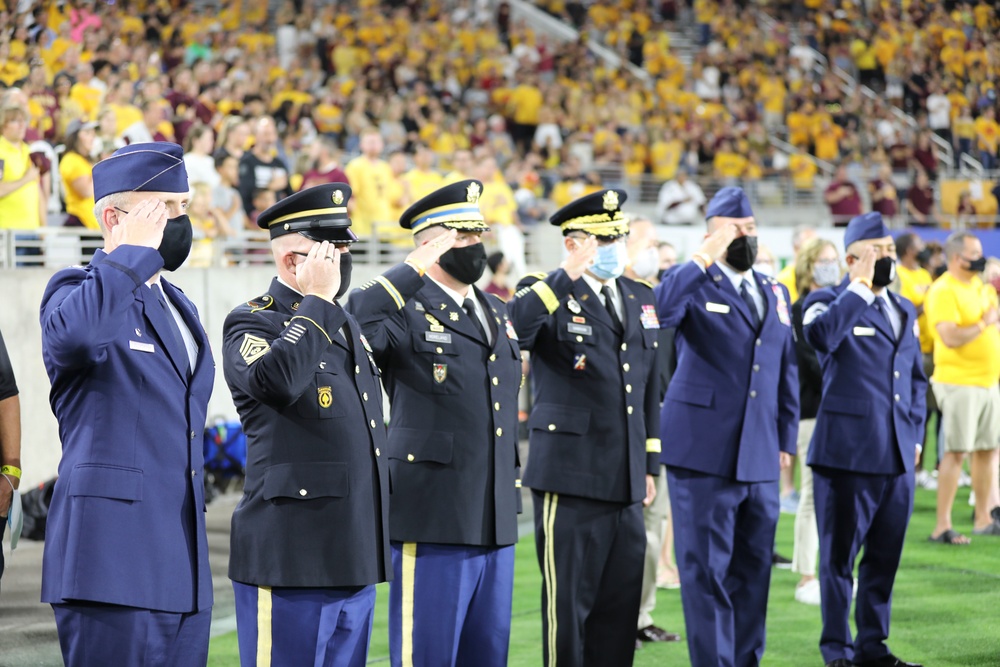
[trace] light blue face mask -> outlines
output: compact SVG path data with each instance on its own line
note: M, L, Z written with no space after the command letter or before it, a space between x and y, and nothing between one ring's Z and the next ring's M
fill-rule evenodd
M622 275L628 260L628 255L626 245L623 239L607 245L598 246L594 264L589 268L592 274L601 280L612 280Z

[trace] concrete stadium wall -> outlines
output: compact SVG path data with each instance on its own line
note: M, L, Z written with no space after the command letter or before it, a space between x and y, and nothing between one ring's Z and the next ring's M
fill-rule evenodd
M61 451L56 421L48 404L49 383L42 363L39 306L45 287L55 268L0 270L0 293L8 295L7 306L0 310L0 328L12 360L20 392L22 428L22 457L25 486L48 479L56 473ZM171 281L180 286L198 307L208 334L216 361L215 387L208 411L209 417L236 418L236 411L223 377L220 354L222 343L222 325L227 314L240 302L262 294L266 291L274 274L272 266L242 268L182 269L171 276ZM545 225L531 229L531 244L535 252L530 270L551 270L561 262L563 252L560 232L556 227ZM682 257L686 257L700 245L705 229L701 226L683 228L661 228L660 236L675 243ZM775 228L761 230L761 239L780 257L788 257L791 252L789 228ZM360 285L380 272L375 267L356 264L351 284ZM827 229L822 232L839 242L841 231Z

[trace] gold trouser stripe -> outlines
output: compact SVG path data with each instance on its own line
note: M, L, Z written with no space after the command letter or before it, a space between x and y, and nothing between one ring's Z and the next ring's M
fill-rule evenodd
M396 304L398 308L402 308L405 303L399 292L391 282L383 276L379 276L374 279L374 281L382 285Z
M256 663L257 667L270 667L271 663L272 643L272 596L270 587L258 587L257 624L257 648Z
M545 542L543 557L543 575L546 592L546 614L548 629L547 635L548 653L548 667L556 667L557 651L557 605L556 574L553 535L554 524L558 499L558 494L545 493L543 504L543 534Z
M417 543L404 543L402 550L401 584L402 588L401 613L402 667L413 667L413 637L414 603L415 572Z
M537 281L531 288L539 297L549 313L553 313L559 306L559 300L551 288L543 281Z
M646 453L661 453L661 440L657 438L647 438L646 441Z
M328 340L328 342L332 343L332 340L329 335L322 326L321 326L314 320L306 316L296 315L291 318L290 321L298 319L302 319L307 321L311 323L319 329L324 335Z

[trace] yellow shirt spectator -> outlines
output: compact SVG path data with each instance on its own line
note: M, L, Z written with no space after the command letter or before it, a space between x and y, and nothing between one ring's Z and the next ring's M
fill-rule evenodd
M897 273L900 284L900 295L910 300L918 310L924 305L928 290L934 281L928 270L918 267L912 270L902 265L897 263ZM933 336L928 326L926 313L922 312L918 317L918 324L920 335L921 348L923 353L928 354L933 350Z
M78 192L72 185L75 180L81 177L92 176L92 164L77 152L69 151L60 159L59 170L63 185L67 212L80 220L86 228L99 231L99 225L94 215L94 210L95 203L92 191L88 194Z
M483 184L483 191L479 200L479 205L486 224L492 227L514 224L517 206L513 191L506 182L493 181Z
M1000 127L994 119L984 116L982 116L975 121L976 133L980 149L987 151L994 155L997 153L998 141L1000 138Z
M795 303L799 297L796 284L795 275L795 264L793 260L787 264L776 276L777 281L788 289L791 303Z
M78 103L86 115L88 119L92 120L96 119L96 115L102 99L103 93L99 90L78 82L73 85L70 92L70 99Z
M40 195L39 180L35 178L24 183L12 191L0 197L0 229L33 229L41 226L40 213ZM32 166L28 144L22 141L16 146L0 135L0 185L7 186L22 179Z
M738 178L743 175L747 162L745 157L736 153L720 151L715 156L713 165L715 170L720 177L727 178Z
M534 85L522 84L513 90L509 98L508 103L515 123L529 125L535 125L539 123L538 116L544 100L541 91Z
M388 193L389 186L397 180L388 163L382 160L370 160L364 156L359 156L350 161L345 168L353 193L352 200L354 207L352 214L352 228L359 237L366 238L370 236L375 222L392 222L399 218L393 218Z
M942 322L952 322L961 327L976 325L988 309L997 307L997 295L992 286L984 285L979 276L973 276L969 282L963 282L946 271L928 290L924 304L926 319L934 338L934 355L935 369L932 379L937 382L956 385L987 387L995 387L1000 377L1000 331L994 326L986 326L982 333L966 344L955 348L950 348L943 344L936 326Z
M809 155L801 153L799 154L794 154L789 157L789 170L792 175L794 187L801 189L812 189L814 185L815 176L817 172L817 166Z
M400 179L408 188L411 201L416 201L431 193L443 185L443 178L437 171L426 171L414 168L403 174Z

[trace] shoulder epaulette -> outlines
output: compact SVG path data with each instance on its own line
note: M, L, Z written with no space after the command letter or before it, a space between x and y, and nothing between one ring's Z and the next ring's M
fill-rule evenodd
M636 278L632 280L639 284L647 287L650 289L654 289L654 285L646 280Z
M274 304L274 299L268 293L247 302L247 306L250 308L252 313L271 308Z

